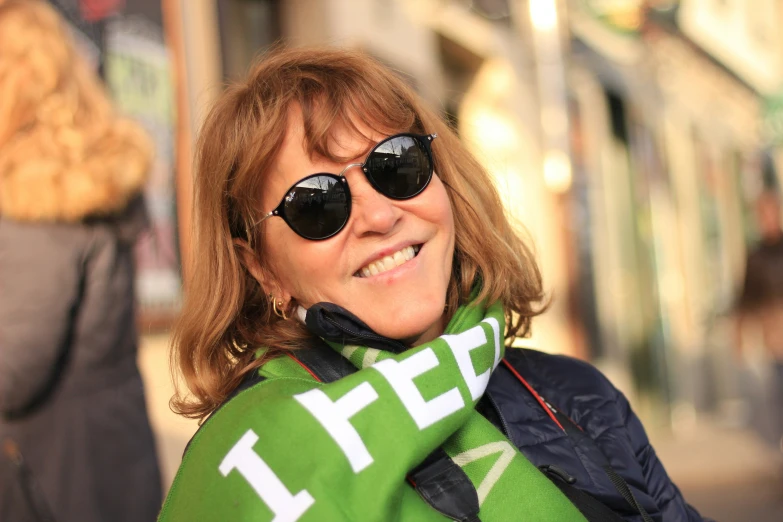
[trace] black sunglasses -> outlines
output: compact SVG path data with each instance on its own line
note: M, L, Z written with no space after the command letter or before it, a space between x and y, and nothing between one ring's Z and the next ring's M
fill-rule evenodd
M428 185L433 175L433 161L431 143L438 134L422 135L403 133L387 138L377 144L369 153L363 163L348 164L340 174L320 173L309 175L293 185L276 208L261 218L254 226L273 216L282 217L292 230L305 239L314 240L328 239L341 231L348 221L351 213L351 193L344 173L350 168L361 167L371 185L382 195L395 200L405 200L418 196Z

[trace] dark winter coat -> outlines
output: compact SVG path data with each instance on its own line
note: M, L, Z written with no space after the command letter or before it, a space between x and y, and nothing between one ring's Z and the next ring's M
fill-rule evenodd
M650 443L643 427L624 396L599 371L589 364L569 357L552 355L532 350L507 349L506 358L539 395L567 415L592 438L615 470L627 482L634 496L654 520L669 522L700 522L703 518L684 500L679 490L668 476ZM636 522L642 520L619 493L588 448L578 447L548 415L544 409L506 366L500 365L493 374L485 394L491 397L509 438L535 466L555 465L576 480L574 486L592 495L627 520Z
M161 502L161 485L153 438L147 415L143 387L136 361L138 341L135 328L133 243L144 222L143 205L138 198L117 215L68 223L23 222L0 216L0 411L0 439L13 438L57 522L134 522L154 520ZM0 520L17 520L10 517L9 488L0 486Z

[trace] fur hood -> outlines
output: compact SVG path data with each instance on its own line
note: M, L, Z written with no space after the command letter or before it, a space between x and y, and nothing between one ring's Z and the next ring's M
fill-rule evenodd
M92 139L65 127L52 129L40 128L34 132L22 133L0 149L0 215L19 221L34 222L75 222L90 216L112 215L123 211L130 200L142 190L150 165L151 145L146 135L135 123L125 120L115 120Z

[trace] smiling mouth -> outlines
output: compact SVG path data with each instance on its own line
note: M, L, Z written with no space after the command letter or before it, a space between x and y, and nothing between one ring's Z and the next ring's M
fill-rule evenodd
M354 276L364 278L374 276L392 270L417 256L422 245L413 245L401 249L401 250L370 263L355 273Z

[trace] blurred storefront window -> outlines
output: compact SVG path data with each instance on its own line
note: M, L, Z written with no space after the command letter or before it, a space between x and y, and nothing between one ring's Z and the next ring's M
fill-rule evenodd
M280 38L279 0L217 0L217 8L220 37L222 65L224 78L233 79L241 77L246 73L248 67L258 55L264 52Z
M73 27L81 48L101 72L119 111L139 121L151 136L155 147L155 158L144 193L151 224L149 231L142 236L137 246L137 296L140 308L140 322L144 331L168 326L178 312L181 295L181 277L176 206L175 164L174 151L175 115L172 60L163 35L161 0L51 0Z
M145 191L145 197L152 224L150 232L143 236L137 247L138 274L137 279L137 292L142 311L151 322L178 312L181 288L179 264L174 171L174 111L171 63L160 23L139 14L127 14L108 23L106 34L106 80L119 107L127 114L138 120L152 136L156 147L156 156Z

